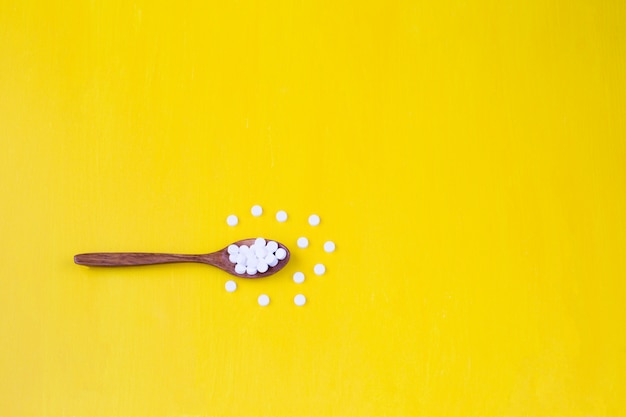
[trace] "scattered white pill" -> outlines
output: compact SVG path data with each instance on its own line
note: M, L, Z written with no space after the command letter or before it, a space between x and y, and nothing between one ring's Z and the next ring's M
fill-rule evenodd
M320 223L320 218L317 214L313 214L309 216L308 221L311 226L318 226Z
M281 222L285 222L286 221L288 217L287 213L283 210L281 210L276 213L276 217L277 221Z
M238 263L235 267L235 272L238 274L244 274L246 271L246 267L244 264Z
M285 249L281 248L278 248L275 253L275 257L279 260L284 260L286 256L286 252Z
M265 273L269 269L269 265L263 261L259 261L257 265L257 271L260 273Z
M329 253L334 252L336 247L334 242L332 241L328 241L324 243L324 250Z
M256 265L254 266L247 266L246 269L246 273L249 275L254 275L258 272L257 271Z
M258 304L261 306L265 306L269 305L270 301L270 297L265 294L261 294L258 298Z
M237 245L233 244L232 244L228 246L227 251L230 255L234 254L238 254L239 252L239 248Z
M226 291L229 292L233 292L237 289L237 285L234 281L230 280L226 282L225 287Z
M274 241L270 241L266 243L266 248L269 253L275 253L278 248L278 243Z
M226 220L228 225L231 226L236 226L238 223L238 217L235 215L232 214L228 216Z
M309 242L307 238L305 237L299 237L297 241L297 246L300 248L307 248L309 244Z
M257 217L262 215L263 211L262 207L259 205L255 205L251 208L251 212L253 216Z
M294 303L298 306L303 306L306 302L306 298L303 294L299 294L294 297Z
M324 265L320 263L321 264L316 264L314 267L314 271L316 275L322 275L325 273L326 269Z
M305 279L305 275L301 272L295 272L293 275L293 281L298 284L303 283Z

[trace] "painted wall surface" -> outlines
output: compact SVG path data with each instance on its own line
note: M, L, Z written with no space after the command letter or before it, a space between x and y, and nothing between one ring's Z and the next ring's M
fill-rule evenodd
M626 414L626 287L626 3L622 1L280 1L0 1L0 415L9 417L436 416L618 416ZM281 240L292 249L292 260L283 272L263 280L237 280L238 290L230 294L223 289L230 276L209 266L190 264L110 269L75 266L73 254L98 251L210 252L238 239L258 236ZM335 253L325 253L320 245L328 239L338 244ZM282 208L290 214L287 222L278 224L273 215ZM327 265L326 275L316 276L311 270L318 261ZM256 219L249 212L253 203L262 205L265 213ZM305 307L294 306L293 297L300 292L308 298ZM310 213L322 216L318 228L306 224ZM309 237L310 248L299 249L295 243L299 236ZM261 292L272 298L267 308L256 304ZM226 216L238 214L239 226L226 226ZM291 280L297 270L307 275L302 285Z

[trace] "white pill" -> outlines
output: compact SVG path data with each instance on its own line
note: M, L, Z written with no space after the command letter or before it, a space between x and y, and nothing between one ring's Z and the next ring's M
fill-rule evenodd
M229 257L229 261L234 264L238 263L238 259L239 255L237 254L230 254Z
M240 254L236 255L236 262L237 264L241 264L245 265L246 261L247 258L245 254L239 253Z
M270 297L265 294L261 294L258 298L258 304L261 306L265 306L269 305L270 301Z
M303 283L305 279L305 275L301 272L295 272L293 275L293 281L298 284Z
M266 240L264 238L260 237L256 239L254 244L258 247L262 247L263 249L266 245Z
M278 243L274 241L269 241L268 243L267 241L266 247L267 251L272 254L275 253L278 248Z
M235 272L238 274L242 274L246 272L246 267L244 264L238 263L235 267Z
M285 259L286 255L286 253L285 249L281 248L278 248L275 253L275 255L278 260L282 260Z
M229 215L226 220L228 225L231 226L236 226L238 223L238 217L235 215Z
M324 243L324 250L329 253L334 252L336 247L334 242L330 241L328 241Z
M255 275L257 272L257 270L256 266L247 266L246 269L246 273L249 275Z
M299 294L294 297L294 303L298 306L303 306L306 302L306 298L303 294Z
M273 254L269 254L264 258L264 262L268 264L270 266L274 266L278 263L278 259Z
M299 237L297 241L297 246L300 248L307 248L309 244L309 242L307 238L305 237Z
M262 259L266 257L268 253L267 250L263 247L257 247L255 251L255 253L256 257Z
M246 258L246 264L245 262L246 267L252 267L256 268L256 267L258 264L258 260L255 255L251 255Z
M246 255L247 254L250 252L250 248L246 245L241 245L239 248L239 253L242 254Z
M230 280L225 283L225 288L227 292L233 292L237 289L237 285L234 281Z
M273 267L275 267L279 262L279 261L275 256L271 262L268 262L268 266Z
M285 222L286 221L288 217L287 213L283 210L281 210L276 213L276 217L277 221L281 222Z
M232 244L228 246L227 251L228 253L232 255L233 254L238 254L239 252L239 248L237 245L233 244Z
M257 271L260 273L266 273L269 268L268 264L262 260L258 262L257 267Z
M255 205L251 208L251 212L253 216L257 217L262 215L263 211L262 207L259 205Z
M311 226L318 226L320 223L320 218L317 214L313 214L309 216L308 221Z
M326 269L324 265L322 264L316 264L314 267L314 271L316 275L322 275L325 273Z

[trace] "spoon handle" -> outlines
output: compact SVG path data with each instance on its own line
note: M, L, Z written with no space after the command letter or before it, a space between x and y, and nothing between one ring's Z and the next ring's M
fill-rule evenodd
M130 252L106 252L104 253L88 253L75 255L74 260L75 264L90 266L133 266L185 262L190 262L207 263L206 255L194 255L178 254L156 253Z

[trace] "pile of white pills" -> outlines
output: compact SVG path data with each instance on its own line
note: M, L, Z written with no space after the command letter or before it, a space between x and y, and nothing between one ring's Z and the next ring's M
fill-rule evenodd
M266 242L265 238L257 238L251 246L243 245L239 246L234 244L228 246L227 251L229 255L229 261L235 265L235 273L242 274L254 275L258 273L265 273L270 267L274 267L281 261L285 259L287 254L285 249L279 247L277 242L273 241Z

